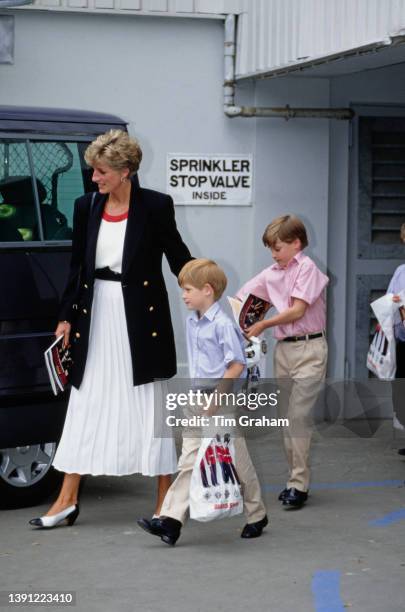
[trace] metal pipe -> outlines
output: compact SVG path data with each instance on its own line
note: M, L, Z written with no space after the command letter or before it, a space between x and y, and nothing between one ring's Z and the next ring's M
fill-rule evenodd
M236 85L235 76L236 44L236 15L230 14L225 17L224 50L224 111L227 116L231 118L238 117L259 117L282 118L289 120L295 118L321 118L326 119L349 120L353 118L354 114L353 110L349 108L291 108L288 104L284 107L263 107L241 106L235 105L235 89Z
M236 46L235 40L236 36L236 16L231 14L226 16L225 21L224 57L224 104L225 108L234 106L235 88L235 68Z
M225 106L225 112L228 117L259 117L282 118L286 120L296 118L313 118L326 119L349 120L353 118L354 114L353 110L349 108L291 108L288 104L284 107L259 107L237 106Z

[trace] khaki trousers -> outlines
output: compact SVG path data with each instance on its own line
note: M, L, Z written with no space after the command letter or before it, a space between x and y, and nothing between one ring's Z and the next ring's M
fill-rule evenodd
M289 419L289 427L283 427L284 446L289 466L289 477L286 488L295 488L304 492L308 491L310 479L309 454L313 427L312 420L312 411L326 375L327 357L328 350L326 339L323 337L314 339L292 342L277 342L274 354L274 370L280 390L278 407L281 416Z
M183 437L182 451L178 466L179 473L166 494L161 510L160 515L176 519L184 524L186 520L189 508L189 493L191 476L201 442L201 438L191 438ZM234 437L235 453L235 465L242 487L245 514L249 523L254 523L264 518L266 511L262 498L260 484L246 445L245 439L240 437Z

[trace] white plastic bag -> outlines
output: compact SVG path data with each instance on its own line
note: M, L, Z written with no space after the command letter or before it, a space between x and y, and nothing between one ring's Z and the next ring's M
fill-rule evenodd
M367 368L372 372L380 379L391 380L395 378L396 366L395 344L391 341L389 341L383 331L381 329L375 333L367 355Z
M369 349L367 357L367 368L372 372L380 379L391 380L395 378L396 366L396 349L394 333L394 322L398 313L399 307L403 305L404 292L400 292L401 302L392 302L393 293L387 294L371 303L372 308L379 324L380 328L375 334Z
M243 512L243 499L238 475L235 468L234 461L235 454L234 445L230 433L223 436L210 437L202 439L193 470L190 485L190 518L203 522L234 516Z

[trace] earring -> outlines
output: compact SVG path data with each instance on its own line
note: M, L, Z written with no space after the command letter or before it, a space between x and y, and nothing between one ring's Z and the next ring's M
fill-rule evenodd
M123 177L125 176L121 177L121 183L126 183L128 179L126 178L128 177Z

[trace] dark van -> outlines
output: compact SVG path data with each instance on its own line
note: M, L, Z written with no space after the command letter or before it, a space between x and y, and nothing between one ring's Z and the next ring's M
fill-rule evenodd
M75 198L96 188L91 179L91 172L82 158L86 147L96 136L110 129L127 129L126 122L115 116L93 112L73 110L0 106L0 509L35 505L48 496L58 484L61 476L51 466L64 421L67 402L65 394L55 398L49 384L43 354L53 339L59 301L67 278L71 247L73 206Z

